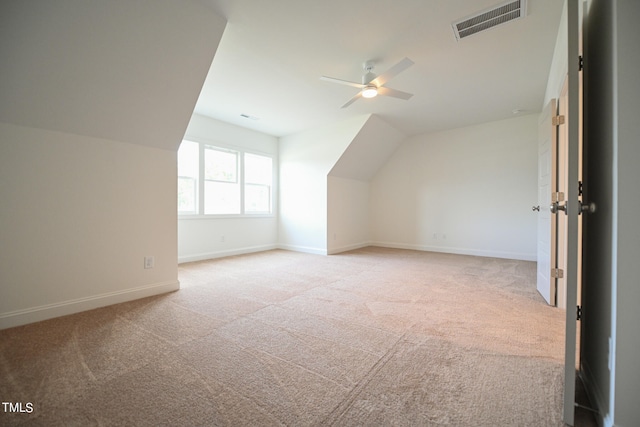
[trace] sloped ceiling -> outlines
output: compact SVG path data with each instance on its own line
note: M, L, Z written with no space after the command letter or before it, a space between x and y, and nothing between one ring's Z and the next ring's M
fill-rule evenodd
M182 138L227 22L208 7L196 0L152 0L102 1L70 0L3 0L0 6L0 121L26 126L175 150Z
M406 136L376 115L371 115L331 170L329 175L344 178L366 181L371 180L376 173L394 152Z
M196 107L196 113L277 136L287 135L363 114L375 114L405 134L410 135L472 125L512 117L514 110L532 113L541 111L563 5L563 0L528 0L527 18L507 23L456 42L451 26L452 22L502 2L502 0L286 0L268 1L246 0L202 0L229 21ZM339 108L357 92L356 88L319 81L322 75L359 82L363 73L362 64L373 59L376 63L374 71L380 74L405 57L410 57L416 64L388 83L392 88L413 93L414 97L407 101L384 97L358 101L346 109Z

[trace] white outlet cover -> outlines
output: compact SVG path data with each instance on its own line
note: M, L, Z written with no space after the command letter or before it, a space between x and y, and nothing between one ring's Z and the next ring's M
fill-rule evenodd
M144 267L145 269L149 269L154 267L154 257L152 256L148 256L144 258Z

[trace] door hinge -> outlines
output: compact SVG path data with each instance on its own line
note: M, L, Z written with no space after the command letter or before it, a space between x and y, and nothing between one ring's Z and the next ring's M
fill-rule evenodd
M564 276L564 272L562 269L556 268L552 268L551 271L551 277L554 278L563 278Z
M576 310L576 314L577 320L582 320L582 307L579 305L578 305Z
M565 116L563 115L557 115L552 118L552 124L553 126L557 126L561 125L565 123Z
M580 181L578 183L578 195L581 196L583 195L583 183L584 182Z
M578 59L578 70L580 71L584 69L584 61L583 56L580 55Z
M552 192L551 197L552 204L553 203L557 202L561 202L565 200L564 197L564 193L562 192Z

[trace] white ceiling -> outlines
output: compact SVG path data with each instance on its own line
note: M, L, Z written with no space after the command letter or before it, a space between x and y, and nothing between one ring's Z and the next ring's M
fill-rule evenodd
M364 113L375 113L408 136L513 117L513 110L522 110L524 114L541 110L563 5L562 0L528 0L527 18L513 21L458 41L454 37L451 22L503 2L496 0L203 0L229 21L195 109L196 113L276 136L284 136ZM362 99L345 109L339 108L359 90L357 88L320 81L322 75L353 81L361 81L363 62L370 60L376 61L375 74L381 74L404 57L408 57L416 63L386 85L415 95L409 101L379 96L370 100ZM257 118L242 118L241 113Z

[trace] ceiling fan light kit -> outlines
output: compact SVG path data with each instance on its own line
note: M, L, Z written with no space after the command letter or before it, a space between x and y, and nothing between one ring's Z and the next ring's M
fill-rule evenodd
M365 98L372 98L378 95L378 88L374 85L367 85L362 91L362 96Z
M365 73L362 79L362 83L358 83L330 77L322 76L321 80L355 87L361 90L345 104L341 107L344 109L360 98L372 98L381 95L393 97L406 100L410 99L413 95L408 93L389 88L384 85L391 79L414 64L409 58L404 58L380 76L376 76L373 72L373 64L370 60L364 64Z

